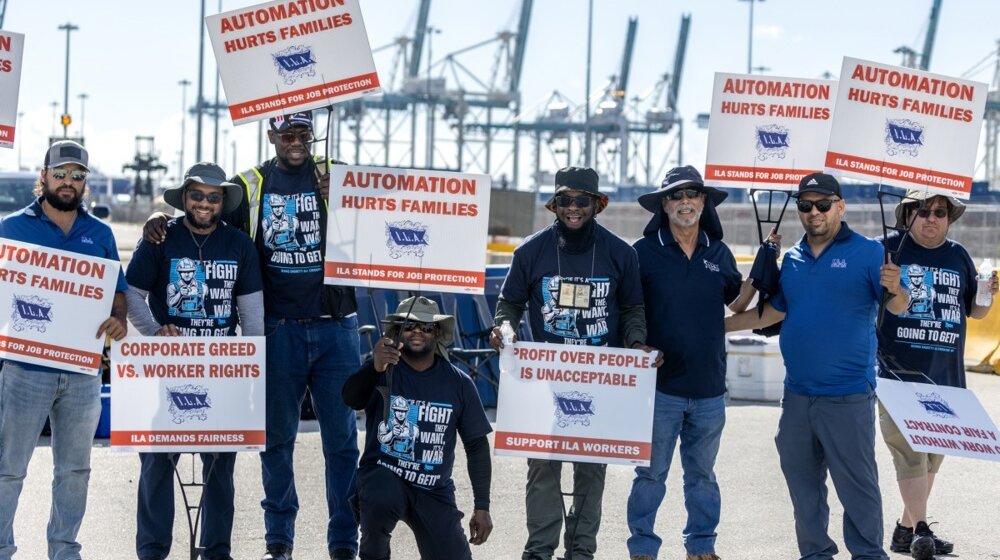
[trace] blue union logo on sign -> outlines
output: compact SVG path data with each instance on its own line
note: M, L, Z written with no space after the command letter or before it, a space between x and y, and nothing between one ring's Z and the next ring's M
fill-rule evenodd
M273 59L278 72L286 84L290 85L295 83L299 78L315 76L315 65L317 61L313 58L311 47L299 45L301 46L292 46L272 54Z
M780 159L784 159L789 146L789 130L785 127L778 125L765 125L756 127L756 148L759 160L764 161L771 158Z
M402 221L386 223L385 231L386 239L386 245L392 258L397 259L405 255L424 257L424 248L430 246L430 241L428 237L428 226L412 220L404 220Z
M924 145L924 127L920 123L907 119L888 119L885 128L885 137L886 151L888 155L906 154L916 158L919 154L919 149Z
M207 412L211 407L211 400L205 387L188 384L181 386L167 388L167 399L170 405L168 410L171 414L174 422L180 424L188 420L207 420Z
M27 329L35 330L39 332L45 332L52 321L52 302L37 296L20 296L14 295L12 303L13 311L11 316L13 330L18 331L23 331Z
M595 410L592 396L586 393L575 391L570 392L558 393L553 393L553 399L556 406L555 412L556 422L559 427L566 427L572 424L579 424L585 426L589 426L591 417L595 415Z
M943 398L938 393L924 394L917 393L918 402L923 406L925 411L931 415L943 418L958 418L957 414Z

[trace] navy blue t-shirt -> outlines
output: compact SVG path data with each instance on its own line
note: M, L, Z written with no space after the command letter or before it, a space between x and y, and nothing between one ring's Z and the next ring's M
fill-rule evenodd
M594 223L594 248L573 255L558 249L558 233L556 224L535 233L515 250L510 269L501 290L504 300L516 305L527 305L532 336L536 342L621 347L623 343L620 328L620 307L643 304L636 253L632 247L609 231ZM564 283L583 287L571 296L574 307L560 305L559 297Z
M657 372L657 390L666 394L688 398L707 398L725 394L726 355L725 350L725 306L738 296L742 277L730 249L720 240L712 240L702 230L697 246L689 260L666 226L650 233L635 243L645 302L647 344L664 352L664 362Z
M455 453L456 433L466 442L485 436L492 431L471 377L437 356L434 365L426 371L416 372L402 360L394 367L389 424L384 423L382 394L376 389L365 409L367 437L360 463L361 468L379 465L389 469L412 486L438 494L447 501L453 501L454 489L452 475ZM376 387L385 387L385 374L378 374ZM363 374L372 374L372 365L370 361L362 368Z
M323 235L326 222L327 207L315 188L312 168L306 164L297 170L284 170L275 165L270 167L265 192L261 194L259 232L257 239L260 250L265 293L265 314L270 317L299 319L325 316L322 303L324 278L323 265Z
M257 254L252 242L245 234L221 222L209 236L193 234L183 223L183 218L174 218L167 223L167 239L159 245L140 241L128 266L126 276L129 285L149 292L148 303L155 320L161 325L172 324L185 336L233 336L238 322L236 297L260 291L262 287ZM202 245L200 252L195 240Z
M910 295L910 304L906 311L897 316L887 312L883 320L879 342L882 348L903 367L923 373L937 384L964 388L966 384L964 372L964 352L967 318L973 307L976 290L976 270L971 257L962 245L947 239L942 246L930 249L920 246L910 237L902 246L898 260L901 271L901 284ZM894 231L883 243L894 251L900 246L900 235ZM922 376L907 376L903 380L927 383ZM885 372L879 372L882 377L893 377Z

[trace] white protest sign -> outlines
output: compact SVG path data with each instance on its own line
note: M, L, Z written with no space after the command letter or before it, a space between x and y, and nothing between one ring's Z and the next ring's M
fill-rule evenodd
M514 368L500 375L494 454L499 455L598 463L648 466L650 461L656 370L652 365L655 354L632 349L519 342L513 345Z
M329 214L325 260L325 283L362 287L470 293L482 293L484 288L491 181L489 175L423 170L336 165L330 168Z
M139 452L220 452L261 451L265 449L265 337L130 337L111 344L111 385L112 395L110 444L115 450Z
M710 186L788 190L796 186L803 176L822 170L830 129L837 83L833 81L715 73L704 182Z
M906 382L880 378L877 387L878 399L886 409L910 446L914 451L958 456L995 461L1000 461L1000 432L973 392L965 389L939 385Z
M379 83L358 0L277 0L206 17L206 23L221 76L233 124L239 124L325 106L355 98L379 90Z
M987 84L910 69L844 57L825 166L828 172L904 188L917 188L963 199L969 199L988 88Z
M0 30L0 147L12 148L14 143L18 101L23 52L24 35Z
M105 339L95 337L99 327L110 315L121 263L116 261L0 238L0 306L6 306L8 311L0 316L0 358L46 366L77 373L98 375Z

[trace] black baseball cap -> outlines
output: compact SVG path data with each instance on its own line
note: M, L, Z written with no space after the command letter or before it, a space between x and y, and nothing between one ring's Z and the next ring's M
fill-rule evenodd
M301 111L285 115L269 118L270 129L279 132L283 132L294 126L300 126L313 129L312 115L312 111Z
M843 199L841 192L840 185L836 178L831 175L820 172L807 175L800 180L797 192L790 196L797 197L804 193L813 192L829 196L833 195Z

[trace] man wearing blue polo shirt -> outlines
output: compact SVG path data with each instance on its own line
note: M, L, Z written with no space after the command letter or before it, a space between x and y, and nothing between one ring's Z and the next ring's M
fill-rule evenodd
M786 369L782 411L775 441L794 510L796 534L802 559L829 560L839 551L827 532L829 517L826 482L828 470L844 509L844 542L854 559L884 559L882 504L874 452L875 422L874 401L876 345L875 324L882 288L892 294L885 308L895 316L907 309L909 297L900 284L900 268L886 262L882 244L852 231L842 219L846 208L837 179L824 173L813 173L800 180L795 203L806 235L785 254L781 267L780 291L765 307L761 318L754 309L726 319L727 332L763 327L784 319L779 342Z
M723 232L715 209L728 195L723 191L705 186L698 171L689 165L670 169L660 188L639 197L638 202L654 215L634 247L637 252L645 306L648 344L664 352L664 360L657 372L651 459L649 467L637 467L626 511L630 535L627 544L631 560L654 560L663 541L654 531L656 515L665 495L665 484L678 438L684 475L684 498L688 516L683 535L688 560L717 560L715 541L721 510L721 497L714 470L725 420L725 354L724 307L731 302L733 311L743 311L754 293L750 288L739 301L742 278L730 249L721 241Z
M47 529L49 559L79 560L81 547L76 538L85 512L90 472L91 447L100 415L100 376L76 373L5 359L0 375L0 560L9 560L18 548L14 545L13 522L27 468L46 418L50 418L54 472L51 513ZM57 141L48 149L35 191L37 198L32 204L0 221L0 237L101 258L120 260L110 227L86 212L82 204L88 171L88 153L82 145L71 141ZM110 315L98 328L96 338L109 336L118 341L126 335L126 281L120 271Z

